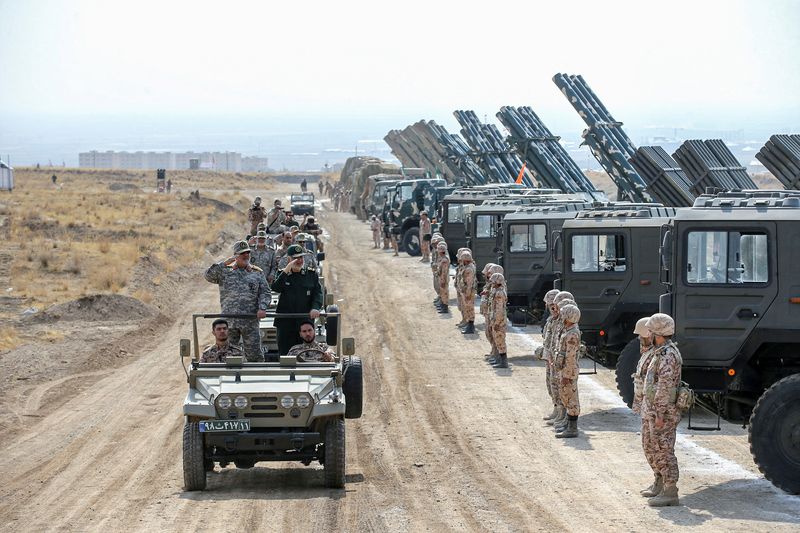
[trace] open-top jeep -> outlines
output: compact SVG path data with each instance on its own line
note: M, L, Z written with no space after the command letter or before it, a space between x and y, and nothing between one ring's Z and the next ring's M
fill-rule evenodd
M340 488L345 485L345 419L361 417L363 389L361 359L354 356L354 339L340 337L340 313L332 306L319 320L323 323L318 332L335 352L334 362L301 362L298 357L281 355L278 362L250 363L240 357L228 357L224 363L201 363L197 323L198 319L230 318L255 318L241 315L200 314L193 316L193 341L182 339L180 345L181 360L192 357L188 368L184 364L189 386L184 404L183 457L184 483L186 490L203 490L206 486L206 476L218 462L222 468L232 462L239 468L250 468L260 461L298 461L306 465L318 460L324 467L325 487ZM302 318L308 315L270 313L271 317Z
M313 216L315 212L315 205L314 207L315 197L313 193L305 192L303 193L293 193L290 197L290 203L292 212L296 217L301 216L306 214L310 216Z

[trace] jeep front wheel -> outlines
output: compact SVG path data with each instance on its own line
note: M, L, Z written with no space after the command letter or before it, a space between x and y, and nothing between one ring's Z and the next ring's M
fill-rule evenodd
M765 477L777 487L791 494L800 494L800 374L794 374L780 380L771 386L758 400L750 418L749 435L750 450L756 464Z
M411 256L421 256L421 249L419 235L419 227L411 227L403 235L401 245L401 249Z
M640 343L638 337L633 339L627 344L618 357L616 368L616 381L618 390L624 402L630 407L632 406L634 397L634 384L632 376L636 370L640 356Z
M206 464L204 456L203 436L199 431L199 425L196 421L189 423L185 423L183 431L183 462L184 484L185 490L190 491L204 490L206 487Z
M338 418L329 421L326 426L325 431L324 454L324 483L327 488L344 488L345 484L345 420Z

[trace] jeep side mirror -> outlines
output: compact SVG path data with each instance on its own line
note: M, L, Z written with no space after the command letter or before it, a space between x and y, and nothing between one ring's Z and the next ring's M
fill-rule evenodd
M191 343L189 339L180 339L180 357L183 359L191 356Z
M334 305L334 294L332 293L326 293L324 297L324 303L327 309L327 306Z
M325 260L325 253L323 252L318 252L316 256L317 260L317 262L321 262Z
M355 338L341 338L342 350L342 355L351 356L355 354Z

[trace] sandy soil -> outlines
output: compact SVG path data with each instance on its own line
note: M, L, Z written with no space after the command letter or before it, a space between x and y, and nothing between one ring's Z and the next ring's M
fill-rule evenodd
M31 393L17 436L0 444L0 528L17 531L123 531L236 531L441 531L445 530L528 531L646 531L675 530L690 526L703 531L797 531L800 526L800 498L784 495L759 475L749 455L744 429L726 424L722 433L686 433L684 422L678 442L683 506L658 510L649 508L637 492L652 480L640 447L637 418L618 400L611 370L579 378L582 410L580 439L558 440L540 418L549 411L542 365L531 358L539 328L515 329L508 334L511 370L493 371L482 360L488 345L481 335L463 337L455 328L458 317L437 315L431 305L430 270L416 259L372 249L369 229L350 215L321 210L321 221L334 237L327 248L327 277L345 313L344 334L354 336L365 366L365 410L362 419L347 422L347 489L324 490L320 465L307 467L294 463L261 464L247 471L228 467L210 474L208 491L190 494L182 490L181 449L181 404L187 386L178 356L178 339L189 336L191 312L218 309L217 288L199 280L157 343L141 348L131 345L131 364L101 373L90 388L75 391L59 385L72 376L55 376ZM53 388L61 392L45 411L36 402Z

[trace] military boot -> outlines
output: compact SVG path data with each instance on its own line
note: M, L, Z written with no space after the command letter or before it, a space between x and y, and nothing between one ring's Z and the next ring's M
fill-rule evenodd
M648 505L654 507L675 506L679 504L678 490L676 484L665 484L660 494L648 500Z
M493 352L491 353L490 353L488 358L487 361L488 364L492 365L498 360L499 356L497 353Z
M466 326L462 331L463 334L474 334L475 332L474 323L474 321L467 322Z
M577 425L578 416L576 415L574 416L569 416L566 427L563 431L557 433L555 438L574 438L578 436L578 432Z
M565 416L558 421L558 422L554 424L554 431L557 433L563 432L567 427L569 418L565 411Z
M463 320L456 325L456 327L460 329L466 326L466 322Z
M649 487L639 492L643 497L650 498L654 497L661 493L663 486L663 479L660 474L656 474L654 481Z
M507 354L505 353L501 353L499 354L498 355L498 359L496 359L494 364L492 364L493 368L508 368L507 358Z
M436 307L437 306L441 304L441 300L440 297L437 296L433 301L433 303Z
M554 426L558 420L559 421L564 415L564 412L563 407L557 406L555 406L554 409L555 415L553 418L546 421L546 424L550 426Z
M441 304L438 309L438 313L443 314L449 313L449 306L446 304Z
M558 412L558 408L555 404L552 411L550 414L543 417L543 420L548 421L552 420L557 416Z
M567 417L567 413L565 408L561 406L559 415L554 419L552 420L552 424L550 424L551 420L547 423L553 426L554 430L558 431L559 426L565 423Z

